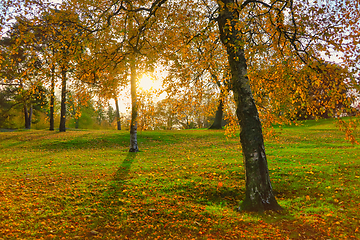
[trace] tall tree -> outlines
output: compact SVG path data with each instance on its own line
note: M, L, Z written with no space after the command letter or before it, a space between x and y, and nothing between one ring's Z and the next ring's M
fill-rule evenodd
M130 59L130 70L131 78L130 76L131 92L131 112L130 133L130 145L129 152L138 152L139 150L137 140L138 119L138 106L137 102L138 100L136 83L137 79L136 66L136 57L134 57Z
M83 46L86 35L84 33L78 26L80 25L80 20L76 11L64 3L61 7L62 10L47 8L46 7L41 17L38 17L37 27L44 35L44 39L48 42L47 47L47 53L52 52L44 56L52 59L47 61L50 62L51 76L51 86L54 86L54 78L55 63L59 72L61 83L61 100L60 119L59 132L66 132L66 101L67 91L68 73L75 64L79 54L83 52L84 47ZM50 126L50 130L54 127Z
M247 65L245 55L245 51L241 44L244 41L240 29L236 26L239 22L240 16L234 1L218 1L220 9L218 21L221 39L222 43L226 46L230 66L232 75L231 86L237 106L237 114L241 131L240 136L245 165L246 179L246 197L242 204L242 209L249 210L265 210L269 209L274 210L279 210L281 209L276 200L273 193L270 181L265 151L261 124L256 106L252 94L249 80L247 76Z
M252 60L256 59L256 52L265 49L271 52L275 52L274 56L283 56L286 50L290 50L305 64L309 63L311 58L318 57L317 46L321 46L320 50L327 51L329 45L335 46L340 50L341 37L354 35L346 31L350 27L349 20L345 19L346 15L341 15L335 6L347 12L356 9L357 4L353 3L348 6L338 2L331 6L318 2L311 3L304 1L295 2L291 0L287 1L257 1L247 0L239 2L232 0L218 0L219 10L218 22L221 40L226 48L232 76L230 85L237 105L237 114L241 131L240 136L246 171L246 197L242 204L241 209L254 211L270 209L275 210L281 209L274 197L270 181L263 140L261 124L256 106L254 101L248 76L248 59ZM350 50L356 48L356 43L347 37ZM354 15L355 21L359 22L359 11ZM339 31L337 36L332 35L334 30ZM323 19L327 15L330 19ZM348 63L352 61L347 58ZM335 16L331 17L332 12Z
M128 75L131 88L132 112L132 118L130 126L130 143L129 152L136 152L139 150L137 144L137 98L136 83L138 76L139 68L143 71L152 67L160 49L159 45L164 43L155 35L161 30L162 22L156 17L156 13L161 11L161 5L167 0L156 0L154 1L119 1L111 2L109 6L107 2L101 3L89 1L85 1L80 7L77 1L72 2L79 7L84 16L93 16L88 19L89 23L86 29L91 32L107 32L102 40L102 45L107 46L107 59L113 59L116 65L123 65L127 67Z

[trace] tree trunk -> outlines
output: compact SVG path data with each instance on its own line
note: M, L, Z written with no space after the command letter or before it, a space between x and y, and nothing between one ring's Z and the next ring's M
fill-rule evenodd
M243 45L242 33L237 28L236 24L239 20L239 14L233 0L218 0L220 11L218 19L221 40L226 48L232 76L231 81L231 89L233 91L237 109L236 112L240 127L240 139L244 159L246 183L246 194L245 198L238 210L258 211L271 210L279 210L283 209L278 204L273 194L268 168L264 145L262 130L261 124L256 106L251 92L249 80L247 76L247 67Z
M117 96L113 99L115 100L116 112L116 118L117 126L117 130L121 130L121 127L120 114L119 106Z
M60 122L59 131L61 132L65 132L66 130L66 124L65 126L66 120L66 72L65 68L62 68L61 72L62 82L61 100L61 105Z
M25 129L29 129L28 116L28 112L27 107L25 102L24 107L24 115L25 125Z
M26 102L24 105L24 111L25 125L25 129L30 129L31 127L31 123L29 121L29 113Z
M30 110L29 108L28 118L29 128L27 129L31 129L32 119L33 111L33 107L31 103L30 106Z
M132 111L130 129L130 147L129 152L137 152L139 151L137 141L137 130L138 124L137 120L138 114L137 109L138 111L137 101L136 80L136 62L135 64L136 59L137 58L133 57L130 62L131 80L131 91Z
M223 105L222 96L220 96L218 108L216 112L215 118L213 124L208 128L211 129L222 129L223 110Z
M50 117L49 115L50 121L50 125L49 130L52 131L54 130L54 113L55 95L55 78L54 80L55 74L55 67L53 66L51 70L51 81L50 104Z

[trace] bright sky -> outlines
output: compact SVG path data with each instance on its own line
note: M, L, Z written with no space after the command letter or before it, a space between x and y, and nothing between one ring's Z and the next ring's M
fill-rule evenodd
M161 87L161 81L157 80L157 82L151 75L147 74L143 74L140 78L138 82L138 86L140 90L145 91L159 90Z

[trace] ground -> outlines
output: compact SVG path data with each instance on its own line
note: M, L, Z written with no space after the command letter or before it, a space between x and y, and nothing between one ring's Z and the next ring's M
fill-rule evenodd
M271 179L276 198L285 211L279 213L267 212L260 214L235 211L244 197L244 171L238 137L227 138L222 130L148 131L139 133L140 153L128 153L129 135L127 131L103 131L99 130L69 131L63 133L40 130L0 132L0 239L201 239L359 239L360 177L360 147L344 141L344 134L337 130L333 120L303 122L301 126L276 127L276 138L267 138L265 143Z

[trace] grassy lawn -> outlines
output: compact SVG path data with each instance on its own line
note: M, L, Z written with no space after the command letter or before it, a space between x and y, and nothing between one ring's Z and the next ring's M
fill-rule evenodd
M124 131L69 131L65 133L38 130L7 132L0 132L0 239L204 239L360 239L360 147L344 141L344 134L338 131L331 119L317 122L306 122L301 126L278 129L277 139L266 139L266 147L272 184L278 201L286 210L282 213L266 212L261 214L237 212L236 208L244 197L244 171L238 137L226 138L223 131L197 130L175 131L151 131L138 133L140 153L128 153L129 133Z

